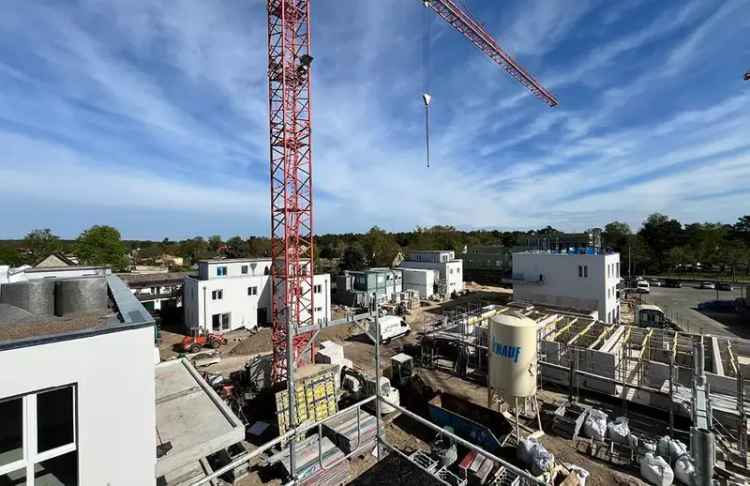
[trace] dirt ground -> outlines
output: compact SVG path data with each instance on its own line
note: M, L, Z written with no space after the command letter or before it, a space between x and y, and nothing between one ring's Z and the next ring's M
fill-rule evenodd
M441 314L444 310L458 307L470 302L483 303L505 303L511 299L510 290L468 283L469 294L441 304L430 303L412 311L405 317L412 329L411 335L381 345L381 365L387 376L391 357L408 345L417 343L425 322ZM430 486L432 479L395 454L390 454L388 458L378 463L370 454L350 461L350 484L362 486L386 484L415 484ZM586 485L643 485L637 477L637 471L629 471L590 457L577 451L572 441L545 434L541 441L556 457L558 461L577 465L591 472ZM227 375L236 369L240 369L253 354L272 352L270 328L263 328L252 335L246 331L228 334L229 344L220 350L222 362L205 368L211 372L218 372ZM345 357L369 374L374 374L374 346L357 325L346 324L320 330L319 340L331 340L343 345ZM419 369L419 373L425 382L433 388L451 393L482 406L486 406L486 388L440 371ZM406 453L419 449L427 449L432 432L405 417L400 417L386 425L386 438L389 443ZM254 467L250 476L237 483L241 486L278 485L282 483L277 473ZM161 359L177 356L174 346L182 340L182 334L162 330ZM551 407L565 400L565 395L546 390L538 395L544 406Z

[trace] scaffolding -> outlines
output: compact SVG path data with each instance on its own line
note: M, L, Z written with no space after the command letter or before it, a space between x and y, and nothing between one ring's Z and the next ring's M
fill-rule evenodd
M451 478L446 475L444 469L432 470L416 458L406 454L388 441L385 436L381 421L380 406L385 404L407 417L435 432L440 433L452 439L457 443L496 463L505 472L520 478L527 485L547 485L543 481L479 446L462 438L454 433L433 423L403 407L388 400L383 396L380 387L375 387L375 394L341 410L338 413L313 423L296 425L291 417L295 416L296 401L290 399L288 411L292 427L274 439L265 443L253 450L239 456L224 466L214 471L190 486L199 486L209 484L226 473L244 465L250 465L264 454L279 448L289 448L289 470L291 478L284 486L303 484L307 478L297 477L297 469L294 463L296 445L301 437L313 430L317 439L306 438L313 444L317 444L317 458L313 465L316 471L324 471L331 470L352 457L361 453L360 447L355 447L348 453L325 458L323 446L324 437L323 432L324 426L352 414L356 414L357 445L359 445L362 429L363 406L375 403L377 461L384 457L382 447L392 452L433 477L436 481L448 486L454 486ZM376 377L376 383L380 382L381 371L380 354L380 331L377 321L379 310L376 305L374 315L376 320L374 340L375 344L374 356ZM453 318L464 320L466 326L472 325L477 319L481 319L482 313L476 314L479 307L468 310L457 311L452 314ZM293 380L295 369L290 367L289 376ZM437 324L436 329L442 327Z

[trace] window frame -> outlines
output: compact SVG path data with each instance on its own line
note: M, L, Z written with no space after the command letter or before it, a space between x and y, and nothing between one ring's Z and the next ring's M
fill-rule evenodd
M212 295L212 301L223 300L223 289L215 289L211 291Z
M248 289L247 294L249 296L257 296L258 292L258 287L256 286L250 286L246 289Z
M73 452L78 452L78 405L77 382L63 385L45 388L19 395L1 398L0 401L6 401L21 399L22 403L21 413L22 431L22 458L7 464L0 465L0 477L19 471L25 470L25 485L34 486L35 482L36 466L42 463ZM72 388L72 442L67 443L42 452L38 452L38 444L37 395L66 388ZM80 464L78 455L76 455L76 484L80 484Z
M241 274L248 274L249 270L249 266L247 265L242 265L241 268Z

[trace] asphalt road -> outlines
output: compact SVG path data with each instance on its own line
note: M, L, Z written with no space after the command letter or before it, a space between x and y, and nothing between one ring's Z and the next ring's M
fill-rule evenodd
M701 289L685 285L681 288L651 287L651 294L643 294L643 303L650 303L661 307L668 316L686 331L735 337L750 338L750 322L746 322L734 313L704 313L697 310L698 303L717 300L717 290ZM741 289L736 289L732 291L718 291L719 300L733 301L741 296Z

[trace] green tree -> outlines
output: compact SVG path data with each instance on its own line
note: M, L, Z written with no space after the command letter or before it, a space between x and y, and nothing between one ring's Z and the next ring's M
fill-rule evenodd
M361 245L356 243L346 247L343 253L341 265L341 270L363 270L366 266L366 261L365 252Z
M231 258L245 258L249 256L249 247L248 243L239 236L235 236L226 241L227 251L227 256Z
M126 246L121 240L121 234L116 228L104 225L95 225L81 233L76 242L76 251L81 262L90 265L106 265L111 266L114 271L126 271L129 265Z
M7 246L0 246L0 265L8 265L14 267L19 266L23 264L23 259L19 252L14 248Z
M208 244L204 238L200 236L197 236L191 239L186 240L180 243L176 251L177 255L187 259L191 262L194 262L202 258L207 258L209 255L209 251Z
M639 233L648 248L653 261L653 270L662 271L665 266L668 251L677 246L680 246L683 242L683 229L680 222L665 215L658 213L653 213L645 221Z
M626 246L629 236L632 234L631 229L627 223L617 221L613 221L605 226L603 237L605 245L622 253L626 250Z
M673 269L681 269L688 265L693 265L696 261L695 254L690 246L686 245L675 247L669 250L667 259L669 266Z
M366 254L366 260L372 266L390 266L393 259L400 249L392 235L386 232L377 226L373 226L364 237L363 242L363 247Z
M220 235L213 235L209 237L208 242L209 250L215 254L219 251L219 248L224 244Z
M52 234L51 229L35 229L25 236L23 244L29 252L30 258L30 263L36 263L50 254L62 250L62 245L58 236Z
M253 257L267 257L271 256L271 240L268 238L251 236L247 242L248 252L248 256Z
M742 241L747 245L750 246L750 215L747 215L740 217L733 227L732 230L732 235L733 237Z

